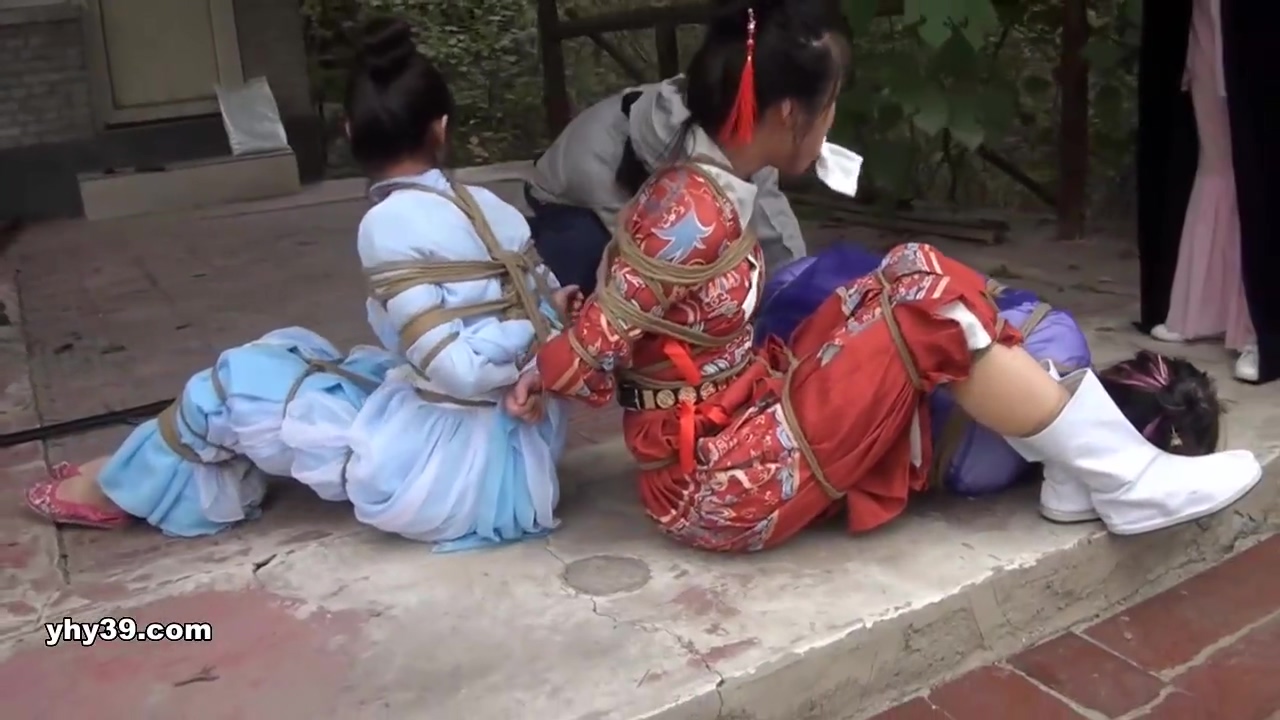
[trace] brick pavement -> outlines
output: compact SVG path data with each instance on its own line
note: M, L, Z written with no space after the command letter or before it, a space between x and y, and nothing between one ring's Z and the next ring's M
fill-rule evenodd
M977 669L877 716L871 720L1186 720L1273 720L1280 717L1280 685L1275 678L1280 662L1280 536L1274 536L1224 562L1138 604L1054 638L1003 661Z

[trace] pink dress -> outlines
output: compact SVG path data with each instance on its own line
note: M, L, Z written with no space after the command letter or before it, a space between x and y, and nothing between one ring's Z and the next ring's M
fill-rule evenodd
M1240 228L1237 207L1228 111L1222 65L1219 0L1194 0L1187 56L1186 80L1191 92L1200 143L1198 167L1185 218L1166 327L1188 339L1224 335L1228 349L1240 349L1256 341L1245 300L1241 272Z

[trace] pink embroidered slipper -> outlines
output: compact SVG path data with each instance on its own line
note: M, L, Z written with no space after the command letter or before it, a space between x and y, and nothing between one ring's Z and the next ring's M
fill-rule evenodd
M123 527L131 522L131 516L118 509L106 509L83 503L79 503L58 498L56 492L59 485L66 480L80 475L79 467L63 462L50 469L49 474L50 479L34 485L26 491L26 501L29 508L46 519L58 524L104 529L115 529Z

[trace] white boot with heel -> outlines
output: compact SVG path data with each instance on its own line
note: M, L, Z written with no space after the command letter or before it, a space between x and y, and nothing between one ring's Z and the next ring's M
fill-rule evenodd
M1199 457L1186 457L1163 452L1146 440L1119 410L1091 369L1068 374L1061 382L1071 393L1070 401L1047 429L1029 438L1007 438L1012 447L1030 461L1044 463L1044 480L1041 493L1041 514L1056 522L1081 522L1100 518L1113 534L1128 535L1150 532L1206 517L1230 506L1256 486L1262 477L1262 468L1253 453L1245 450L1232 450Z

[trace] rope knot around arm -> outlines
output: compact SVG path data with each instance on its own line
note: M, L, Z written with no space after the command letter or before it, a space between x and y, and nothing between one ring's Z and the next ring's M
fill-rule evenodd
M502 284L502 295L495 300L463 306L429 308L408 319L399 330L401 351L405 352L436 327L458 320L495 313L508 320L527 320L531 322L538 344L545 343L552 333L552 322L542 313L541 300L552 295L546 279L539 271L541 261L530 239L519 251L506 250L501 244L475 198L466 186L449 179L452 194L416 183L399 182L381 186L379 191L387 194L399 190L412 190L438 196L452 203L471 224L489 256L484 260L458 261L427 260L386 262L365 270L371 296L384 305L400 294L419 286L499 278ZM451 333L431 347L416 365L417 371L425 377L427 367L459 334Z
M643 240L626 229L624 220L615 231L598 271L597 302L603 315L613 328L620 332L636 330L669 338L690 347L701 348L725 347L752 330L746 325L739 332L723 336L709 334L669 320L663 316L673 301L671 288L695 288L731 271L746 259L757 246L755 235L745 227L740 235L729 242L712 262L677 263L654 257L646 253L641 244ZM658 312L645 312L624 296L622 288L608 278L612 264L619 260L627 265L653 293L658 302ZM653 174L648 182L653 183L667 171L678 168L701 177L726 204L730 197L721 184L697 163L712 164L699 157L686 162L670 166ZM627 370L624 379L639 384L662 384L652 374L671 365L665 360L646 368ZM590 367L599 367L598 360L590 356L579 343L572 342L575 351ZM635 199L618 216L625 219L635 212Z
M607 248L597 287L597 303L606 320L616 332L647 333L661 338L666 359L641 368L618 370L619 379L642 388L668 390L677 387L679 428L676 459L682 472L692 472L696 463L694 448L697 418L700 414L696 392L688 392L689 387L701 385L704 380L718 380L736 375L746 363L706 378L694 358L693 348L709 349L726 347L749 336L752 330L747 322L728 335L713 335L666 318L667 311L678 300L677 289L697 289L739 267L757 247L756 236L744 226L738 236L729 240L709 262L679 263L652 256L643 247L644 239L620 225ZM626 264L651 291L657 302L652 310L645 310L624 295L625 288L607 280L606 273L616 260ZM730 196L714 177L698 164L707 164L701 159L695 158L678 166L682 171L699 176L713 190L724 205L732 205ZM570 334L571 346L584 363L593 368L601 364ZM658 373L672 367L680 373L681 381L677 383L658 377ZM623 218L635 215L637 200L633 199ZM665 175L669 168L651 175L650 185ZM637 197L644 197L644 189Z

